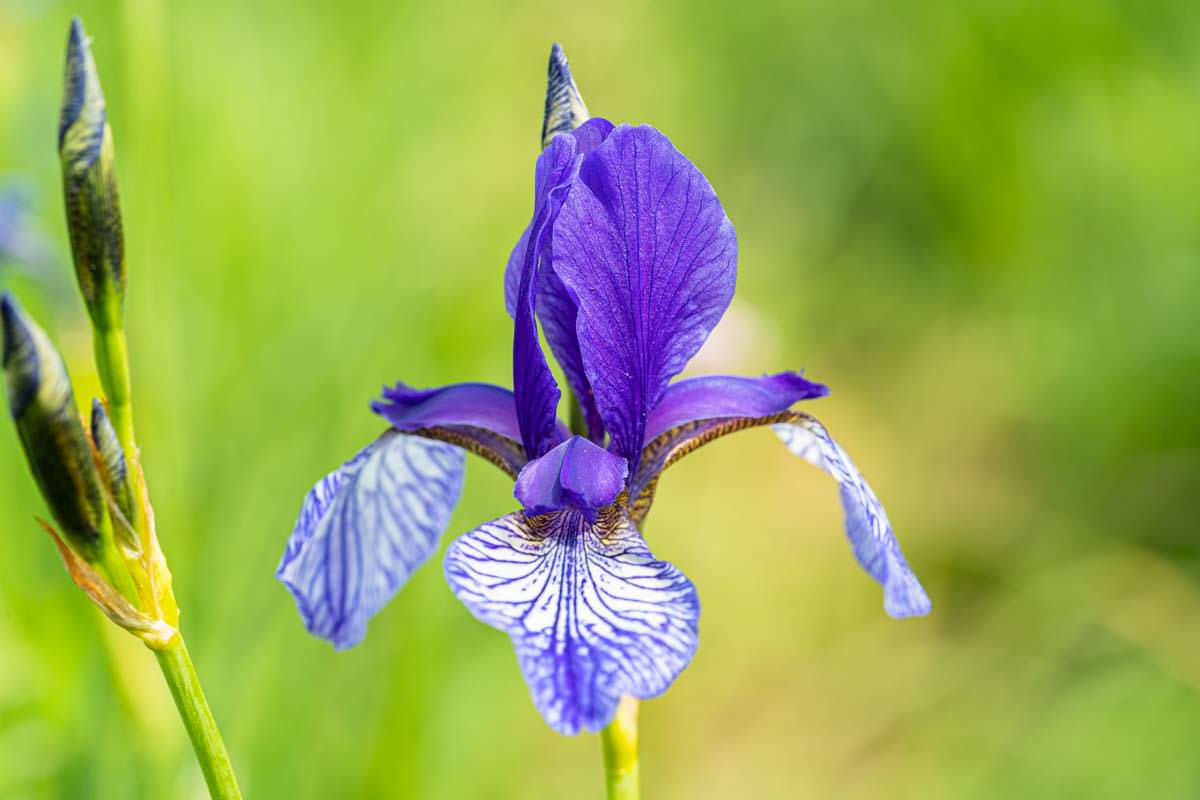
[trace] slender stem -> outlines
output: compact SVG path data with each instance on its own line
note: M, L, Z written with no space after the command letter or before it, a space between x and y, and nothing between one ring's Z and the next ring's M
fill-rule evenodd
M241 800L242 795L220 732L205 697L198 677L183 639L179 637L164 649L154 651L188 733L211 796L215 800Z
M588 430L580 401L569 388L566 391L568 406L569 426L572 433L586 437L588 434Z
M638 757L638 701L627 695L621 699L615 718L602 732L607 794L608 800L637 800L640 796Z
M97 327L94 331L93 339L97 369L108 403L108 412L127 461L131 466L137 461L138 454L135 445L128 352L124 330L120 328L104 330Z

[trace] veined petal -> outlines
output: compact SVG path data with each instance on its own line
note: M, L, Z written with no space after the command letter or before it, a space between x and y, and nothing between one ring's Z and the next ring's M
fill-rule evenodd
M886 613L897 618L924 615L931 611L931 601L906 562L885 511L867 482L841 446L830 436L822 424L808 415L796 415L795 420L774 425L775 432L790 450L831 475L838 483L845 516L845 531L857 559L863 568L884 587L884 602Z
M647 699L663 693L692 659L698 644L699 602L693 585L675 566L655 559L623 509L615 505L603 510L594 526L573 510L530 518L520 511L486 524L460 537L446 550L445 573L452 590L478 619L510 634L535 705L552 728L566 735L599 730L611 721L622 694Z
M584 367L614 449L635 467L643 444L647 417L672 379L698 349L727 307L733 293L736 271L736 238L732 226L707 179L661 133L647 126L633 127L621 125L586 157L553 231L553 267L578 305L577 331Z
M516 306L514 311L513 370L514 392L523 445L529 459L541 456L557 444L557 408L560 392L541 347L535 314L534 288L544 235L556 218L568 188L578 172L581 157L577 155L574 137L562 136L553 139L538 159L535 182L535 209L523 258Z
M551 266L551 237L548 232L543 235L539 266L534 267L535 316L541 321L546 340L559 363L575 396L580 403L588 425L589 437L596 441L602 440L604 433L602 420L596 407L591 387L585 374L576 331L577 306ZM505 274L505 299L508 313L515 318L523 264L532 223L524 231L510 255ZM614 128L610 121L594 117L569 133L576 143L576 155L585 155L604 141Z
M384 387L381 399L372 403L371 408L399 430L426 438L449 442L472 452L490 461L515 478L527 460L520 442L520 433L513 392L498 386L480 383L459 383L433 389L415 389L398 382L394 387Z
M294 597L308 631L330 641L338 650L354 646L364 637L369 618L377 613L435 550L461 492L464 456L450 445L389 431L314 486L306 496L295 528L276 573Z
M552 236L546 235L543 246L543 266L537 272L536 287L536 308L547 342L561 367L575 397L580 404L587 426L589 438L595 442L602 442L605 433L603 420L597 407L594 394L585 370L577 333L578 306L576 302L553 268ZM585 156L601 144L615 129L611 122L602 118L592 118L571 133L577 144L577 152Z
M578 309L562 282L552 268L544 266L537 272L536 287L536 308L546 340L562 369L565 377L576 399L580 404L587 426L588 437L596 443L604 440L604 424L597 408L595 398L585 371L576 331Z
M500 435L519 440L520 434L513 393L499 386L481 383L459 383L431 389L415 389L400 382L391 387L383 387L381 400L372 403L372 410L381 415L398 429L409 431L441 425L463 425L488 429Z
M845 515L846 533L860 565L885 588L885 609L893 618L928 614L931 608L929 599L904 558L884 509L852 461L818 421L806 414L786 410L759 417L717 417L686 422L659 434L644 449L639 469L629 483L632 519L636 521L643 519L651 507L659 478L663 470L703 445L734 432L768 424L791 450L825 471L838 481Z
M506 265L504 281L505 297L505 307L511 318L515 315L522 268L532 222L525 229L511 251ZM596 117L588 120L570 133L576 144L576 153L584 156L604 141L614 128L613 124L605 118ZM542 259L545 260L549 251L550 237L544 235Z
M528 514L537 515L570 507L578 511L590 522L595 521L598 510L612 503L624 488L628 470L627 461L580 436L573 436L543 456L528 463L515 481L514 495Z
M824 397L830 392L827 386L807 380L800 374L791 371L756 377L716 375L683 379L670 385L650 414L647 422L646 439L651 440L670 429L692 421L722 417L760 417L781 412L802 400Z
M635 521L642 520L651 506L659 474L682 457L709 442L740 430L771 424L790 418L788 410L793 404L802 400L822 397L828 394L828 387L808 380L796 373L786 372L754 378L735 376L706 376L681 380L669 386L662 399L650 414L647 424L647 443L642 452L637 469L628 483Z

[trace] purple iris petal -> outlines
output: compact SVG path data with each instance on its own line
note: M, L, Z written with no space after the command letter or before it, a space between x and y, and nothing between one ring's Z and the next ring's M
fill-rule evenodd
M604 424L597 408L591 386L587 379L576 333L577 308L560 279L552 268L543 267L537 274L536 296L537 314L541 321L546 340L560 365L569 385L583 412L589 438L598 443L604 438Z
M545 236L543 243L543 261L548 264L538 271L535 289L537 314L542 323L547 342L560 365L576 399L580 404L587 426L589 438L599 443L604 438L604 423L597 407L593 391L587 378L577 334L578 305L553 268L552 236ZM576 140L578 153L585 156L601 144L615 129L611 122L602 118L592 118L571 133Z
M510 254L506 267L504 280L505 296L505 307L510 316L515 317L515 312L524 256L532 223L525 228ZM585 155L604 141L614 128L614 124L603 118L597 117L588 120L578 128L570 132L576 143L576 155ZM543 238L543 259L550 243L548 237Z
M649 126L633 127L619 126L586 157L553 231L553 267L579 305L577 332L586 372L615 451L636 464L643 443L647 416L670 382L702 344L732 298L736 274L736 238L732 226L707 179L660 133Z
M498 386L481 383L459 383L431 389L416 389L398 382L394 387L384 387L381 400L372 403L371 408L398 429L409 431L438 426L461 425L484 428L514 440L521 440L513 392Z
M797 402L826 396L829 392L828 386L807 380L795 372L784 372L755 378L749 377L717 375L683 379L669 386L658 404L650 413L646 428L646 441L651 440L674 427L697 420L724 417L761 417L785 411Z
M541 456L557 444L557 408L560 392L541 347L535 314L534 295L535 281L544 234L554 222L569 187L578 172L581 157L577 156L574 137L558 136L551 141L538 159L535 180L535 208L526 249L523 258L514 317L513 370L514 391L523 445L529 459Z
M663 693L692 659L698 644L699 602L693 585L675 566L655 559L636 528L622 510L603 513L594 526L573 510L530 518L519 511L486 524L458 538L447 549L444 572L453 592L479 620L510 634L535 705L552 728L566 735L599 730L611 721L622 694L647 699Z
M389 431L314 486L305 498L297 523L276 573L294 597L307 629L342 650L358 643L365 635L367 623L434 551L459 496L463 477L463 453L453 446Z
M521 277L521 272L532 222L523 231L510 253L506 267L504 277L505 308L511 318L515 316Z
M571 507L583 514L589 522L595 521L597 510L612 503L624 487L628 471L627 460L609 452L579 436L574 436L525 466L516 481L513 493L528 513L536 515Z
M831 475L838 482L845 516L845 530L857 560L868 573L884 587L885 610L892 617L899 618L929 614L932 603L906 562L885 511L872 490L841 446L830 437L824 426L811 417L803 416L798 422L774 425L774 431L790 450Z
M596 407L591 388L586 377L576 332L577 307L554 270L545 266L551 261L551 237L544 234L541 249L542 268L535 267L534 289L536 315L540 319L547 342L563 370L568 383L582 407L587 424L590 438L596 441L603 439L603 423ZM520 285L521 271L532 223L524 231L510 255L505 274L505 291L506 307L514 319ZM604 141L614 128L611 122L602 118L592 118L569 134L575 139L577 155L585 155Z

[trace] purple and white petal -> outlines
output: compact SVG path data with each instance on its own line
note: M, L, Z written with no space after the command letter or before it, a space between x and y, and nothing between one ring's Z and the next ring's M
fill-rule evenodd
M553 267L579 306L577 332L586 373L615 450L636 465L644 439L647 416L670 382L702 344L731 301L736 275L736 235L708 180L661 133L648 126L632 127L621 125L586 157L553 229Z
M590 522L595 521L598 510L613 502L624 488L628 470L627 461L580 436L573 436L543 456L528 463L515 481L514 495L528 514L537 515L568 508L576 509Z
M884 603L886 612L892 617L901 618L928 614L931 610L930 599L906 562L885 511L867 482L841 446L830 436L822 424L807 415L798 415L795 422L776 424L773 430L791 451L828 473L838 482L845 516L845 530L857 560L868 573L884 587Z
M388 431L333 473L320 480L308 493L276 574L293 595L307 630L342 650L357 644L365 634L368 620L384 606L420 565L434 553L462 489L464 455L451 445Z
M693 585L674 565L655 559L625 512L614 505L603 512L594 526L576 512L567 511L530 518L520 511L494 520L460 537L447 548L444 572L453 591L479 620L510 634L533 701L549 725L563 735L599 730L610 722L624 693L644 700L662 694L692 659L698 644L699 602Z

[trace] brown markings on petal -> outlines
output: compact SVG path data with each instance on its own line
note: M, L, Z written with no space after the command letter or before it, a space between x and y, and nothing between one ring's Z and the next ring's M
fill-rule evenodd
M497 466L514 480L527 461L522 445L514 440L482 427L458 425L456 426L439 426L400 432L407 435L411 435L449 443L481 457Z
M750 428L781 423L795 423L807 418L805 414L792 411L787 411L761 417L728 417L693 421L665 431L645 446L642 452L637 477L631 484L642 487L632 505L630 510L633 521L640 524L650 510L655 494L659 478L664 470L700 447L726 435Z

